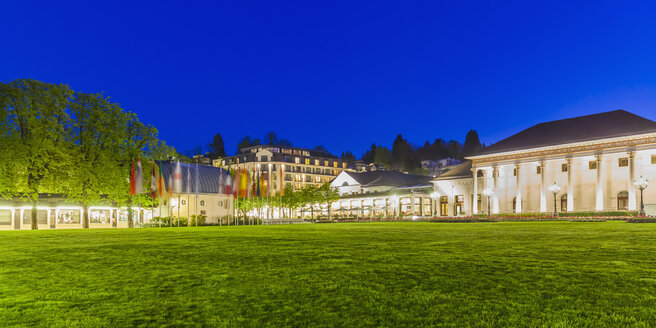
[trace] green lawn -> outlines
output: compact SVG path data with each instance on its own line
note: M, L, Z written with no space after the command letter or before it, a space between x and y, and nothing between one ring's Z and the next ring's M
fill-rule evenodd
M383 223L317 224L241 227L220 227L102 230L0 231L0 326L188 326L433 326L525 326L551 327L650 326L656 324L656 224L541 222L537 223L508 222L504 223Z

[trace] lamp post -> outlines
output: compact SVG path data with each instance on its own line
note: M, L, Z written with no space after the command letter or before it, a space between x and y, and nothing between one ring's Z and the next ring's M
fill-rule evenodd
M554 181L554 184L548 187L548 190L553 193L554 197L554 216L556 217L558 216L557 209L556 200L556 196L561 189L561 187L557 184Z
M486 216L489 218L491 214L490 207L490 199L494 192L491 188L486 188L483 192L484 196L488 197L487 198L488 215Z
M436 204L437 200L439 197L439 193L435 192L432 192L430 195L430 196L432 200L432 204L431 209L432 207L432 213L431 213L434 218L436 215Z
M635 180L634 183L634 187L640 190L640 210L638 213L639 216L645 216L644 206L643 199L643 191L648 185L648 180L646 179L641 176Z

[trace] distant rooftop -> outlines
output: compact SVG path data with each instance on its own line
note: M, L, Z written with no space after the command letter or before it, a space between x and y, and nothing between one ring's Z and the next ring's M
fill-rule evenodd
M533 126L487 147L473 157L477 156L543 147L572 143L590 141L601 139L614 138L649 133L656 133L656 122L623 110L616 110L601 113L542 123Z
M265 149L270 151L274 153L283 153L291 155L306 156L315 156L322 157L337 158L336 156L326 151L304 148L288 146L270 145L256 145L252 146L243 148L239 151L239 154L244 154L256 152L261 149Z
M391 171L369 171L365 172L345 172L354 179L361 185L366 187L379 186L392 186L396 187L413 186L424 185L430 183L431 177L422 175L406 174L401 172Z

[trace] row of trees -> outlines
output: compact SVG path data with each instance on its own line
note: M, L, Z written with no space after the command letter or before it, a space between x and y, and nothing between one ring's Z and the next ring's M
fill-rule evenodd
M129 193L129 179L132 160L141 157L144 172L149 172L150 166L148 159L165 159L178 155L174 149L158 139L156 128L139 121L135 113L126 111L103 95L77 92L62 84L51 84L29 79L21 79L6 83L0 82L0 155L0 196L8 199L19 198L31 204L31 224L33 229L37 228L37 202L42 194L56 194L83 205L83 226L88 227L88 206L97 203L109 203L122 206L129 206L133 203Z
M479 140L478 133L474 130L470 130L466 136L463 146L457 141L453 140L447 141L438 138L432 144L426 141L422 147L416 147L411 144L399 134L395 139L391 150L380 145L372 144L370 148L362 157L362 161L367 164L374 163L383 165L388 169L417 173L423 173L421 167L421 160L436 160L444 158L449 158L462 159L466 156L472 155L484 148ZM355 156L349 152L342 153L342 159L348 161L355 161Z
M263 218L272 217L274 209L278 209L284 218L292 217L292 213L300 209L308 210L313 218L316 211L322 212L322 208L326 208L330 217L330 205L339 199L339 195L336 189L331 188L329 182L319 187L312 185L306 185L300 190L295 190L290 183L285 186L283 195L262 198L258 197L246 198L239 198L235 204L239 212L237 215L246 218L248 213L255 213L256 217Z

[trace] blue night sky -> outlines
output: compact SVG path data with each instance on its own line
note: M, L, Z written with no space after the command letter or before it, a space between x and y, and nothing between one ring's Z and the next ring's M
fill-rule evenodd
M650 3L592 2L588 5L561 3L430 1L423 2L351 1L215 1L203 3L195 1L107 2L5 1L0 12L0 81L31 78L53 83L65 83L75 90L104 93L158 129L161 137L180 151L207 144L216 132L222 133L228 153L234 153L238 139L246 135L260 137L271 129L297 146L312 148L320 144L335 154L349 149L359 157L373 142L390 146L399 132L417 146L437 138L463 140L469 128L478 130L483 143L491 144L535 123L622 108L656 120L656 8Z

